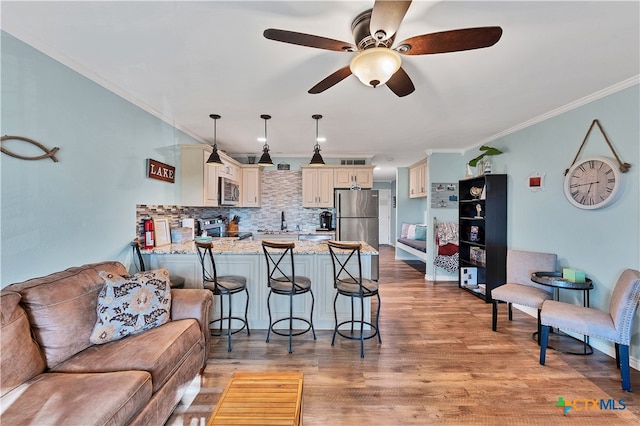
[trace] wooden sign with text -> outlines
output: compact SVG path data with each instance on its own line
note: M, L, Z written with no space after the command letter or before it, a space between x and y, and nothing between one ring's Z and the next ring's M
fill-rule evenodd
M174 183L175 179L175 166L168 165L152 159L147 159L147 177L150 178L172 183Z

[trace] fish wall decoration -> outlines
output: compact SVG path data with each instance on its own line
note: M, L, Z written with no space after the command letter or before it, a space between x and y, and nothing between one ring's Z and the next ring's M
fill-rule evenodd
M26 160L38 160L47 158L51 158L55 162L59 162L55 155L59 150L57 146L50 150L43 145L36 141L32 139L20 136L15 136L5 135L0 138L0 142L4 142L8 140L18 140L30 143L40 148L45 154L38 156L27 157L12 152L3 147L0 146L0 152L6 154L15 158Z

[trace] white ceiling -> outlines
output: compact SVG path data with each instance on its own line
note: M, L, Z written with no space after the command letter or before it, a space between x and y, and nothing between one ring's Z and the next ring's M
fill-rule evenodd
M348 64L353 54L315 49L267 40L261 35L266 28L284 29L353 42L350 27L353 18L373 5L373 1L285 1L43 2L1 2L2 29L149 111L202 142L213 142L213 123L208 114L221 114L217 127L218 145L229 153L259 154L262 143L256 140L265 133L261 114L270 114L268 133L272 156L311 157L315 136L314 113L325 116L319 123L320 135L328 138L321 147L324 157L372 157L372 162L383 168L375 174L376 179L393 179L396 166L406 166L424 157L427 150L461 152L602 94L638 83L640 71L640 2L476 1L413 1L398 31L395 43L415 35L467 27L502 26L504 35L494 47L463 52L403 57L403 67L415 84L415 92L399 99L387 87L367 88L353 75L319 95L307 94L308 89L331 73Z

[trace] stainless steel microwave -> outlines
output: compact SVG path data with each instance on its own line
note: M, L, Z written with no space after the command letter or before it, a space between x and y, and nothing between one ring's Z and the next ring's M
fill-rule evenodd
M223 177L219 177L219 204L223 206L231 206L238 205L240 201L239 197L240 195L240 190L239 185L236 181Z

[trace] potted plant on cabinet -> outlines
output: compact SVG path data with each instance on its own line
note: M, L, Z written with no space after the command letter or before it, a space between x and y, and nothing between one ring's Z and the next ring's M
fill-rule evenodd
M488 160L480 161L487 156L493 156L498 155L503 153L502 151L496 148L483 145L479 149L482 153L468 162L468 166L472 167L476 167L479 175L487 174L491 174L491 165ZM468 167L467 173L469 173L469 169Z

